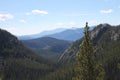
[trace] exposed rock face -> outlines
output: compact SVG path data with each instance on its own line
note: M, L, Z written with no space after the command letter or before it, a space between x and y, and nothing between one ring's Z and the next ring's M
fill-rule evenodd
M112 27L108 24L101 24L97 26L91 31L91 37L93 40L93 44L97 44L98 41L101 37L107 30L111 28Z
M91 37L93 41L93 44L96 45L101 43L101 41L105 42L106 43L110 43L110 41L113 41L120 40L120 26L112 26L108 24L101 24L97 26L91 31ZM59 60L59 62L64 63L69 63L75 60L75 55L79 49L79 47L82 41L82 39L78 40L71 45L62 55ZM100 49L102 49L101 47Z
M114 40L115 41L120 39L120 30L118 29L114 29L114 30L110 32L111 36L111 40Z

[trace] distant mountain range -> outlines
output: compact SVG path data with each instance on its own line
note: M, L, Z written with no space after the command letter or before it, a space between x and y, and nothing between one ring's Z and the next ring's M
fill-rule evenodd
M51 31L43 32L39 34L33 35L25 36L17 37L21 40L26 40L38 38L43 37L50 37L62 40L74 41L83 37L84 28L73 28L71 29L58 29ZM91 31L94 27L90 27Z
M52 37L58 39L72 41L74 41L81 38L82 36L83 38L83 34L84 28L77 28L73 29L68 29L64 31L54 34L50 35L48 35L46 36Z
M49 35L61 32L67 29L65 28L59 28L57 29L48 31L44 31L40 33L31 35L28 35L18 36L19 41L20 40L26 40L38 38L43 37L47 35Z
M66 49L68 48L68 45L69 47L72 42L63 40L59 40L54 38L48 37L44 37L40 38L27 40L22 40L23 44L30 48L37 53L38 53L44 57L48 59L50 59L55 61L56 60L57 62L56 58L57 60L59 56L60 58L60 56L65 50Z

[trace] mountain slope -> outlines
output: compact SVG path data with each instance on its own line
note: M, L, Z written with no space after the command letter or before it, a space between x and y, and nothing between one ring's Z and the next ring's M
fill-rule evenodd
M43 37L41 38L28 40L24 40L22 41L23 43L24 44L28 47L40 54L44 57L47 58L52 59L56 58L57 59L61 54L62 52L63 54L64 50L68 48L68 46L72 43L70 41L60 40L53 38L47 37Z
M63 31L62 32L50 35L47 36L52 37L58 39L65 40L74 41L81 38L82 36L83 38L83 30L85 29L81 28L79 29L70 29Z
M70 29L63 31L62 32L50 35L46 35L49 37L52 37L58 39L71 41L75 41L82 38L84 34L83 35L84 28L76 28L74 29ZM91 31L93 28L94 27L90 27Z
M120 76L119 78L120 73L118 67L118 63L120 63L120 25L116 26L112 26L108 24L101 24L99 25L91 31L91 36L93 40L93 44L95 45L96 49L96 61L98 61L98 62L103 64L104 66L104 67L106 74L105 80L120 80ZM78 40L71 45L62 55L59 60L59 62L63 64L67 64L74 63L76 59L75 56L79 49L79 47L82 41L82 39L81 39L79 40Z
M62 59L64 63L65 61L69 62L69 59L68 58L72 59L70 60L75 60L70 58L73 58L78 51L79 49L79 47L82 41L82 39L80 39L76 41L62 54L61 58L60 56L60 61L62 61ZM99 25L92 30L91 32L91 36L93 40L93 44L96 45L104 34L104 32L105 34L107 30L111 28L111 26L107 24L101 24ZM65 60L63 59L67 59Z
M40 77L44 76L45 75L52 70L51 63L47 60L43 58L29 49L24 46L21 42L17 40L17 38L8 32L4 30L1 30L0 28L0 69L2 68L2 71L0 70L0 73L4 80L36 80Z

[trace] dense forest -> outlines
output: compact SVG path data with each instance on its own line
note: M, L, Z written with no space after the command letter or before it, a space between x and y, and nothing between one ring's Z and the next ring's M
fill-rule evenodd
M48 59L42 56L35 51L25 46L25 42L23 43L16 38L15 36L8 32L4 30L0 29L0 80L120 80L120 53L120 26L112 26L108 24L101 24L97 25L91 32L89 29L88 23L87 22L84 31L84 37L74 42L71 45L67 42L65 40L63 44L59 41L55 43L60 45L52 47L56 47L58 51L62 50L62 54L61 54L56 62L50 61L50 59ZM63 52L63 49L58 50L60 48L57 46L60 46L65 47ZM68 46L64 46L65 43ZM47 53L49 52L48 50Z

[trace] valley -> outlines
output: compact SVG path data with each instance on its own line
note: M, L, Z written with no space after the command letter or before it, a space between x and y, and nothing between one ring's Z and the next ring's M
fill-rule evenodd
M4 68L3 69L0 73L3 80L49 80L72 80L72 78L74 75L73 70L74 72L74 67L76 60L76 55L79 50L79 46L80 46L84 37L81 38L73 42L71 41L61 40L49 37L45 37L34 39L27 40L23 40L19 41L15 36L8 32L4 30L0 29L0 56L4 62L5 63L1 64ZM103 64L105 72L105 80L118 80L120 79L119 75L120 75L119 69L117 66L120 62L120 53L119 55L120 49L120 26L112 26L108 24L98 24L94 29L90 31L91 38L93 42L93 46L95 46L96 55L96 59L97 63L99 63Z

